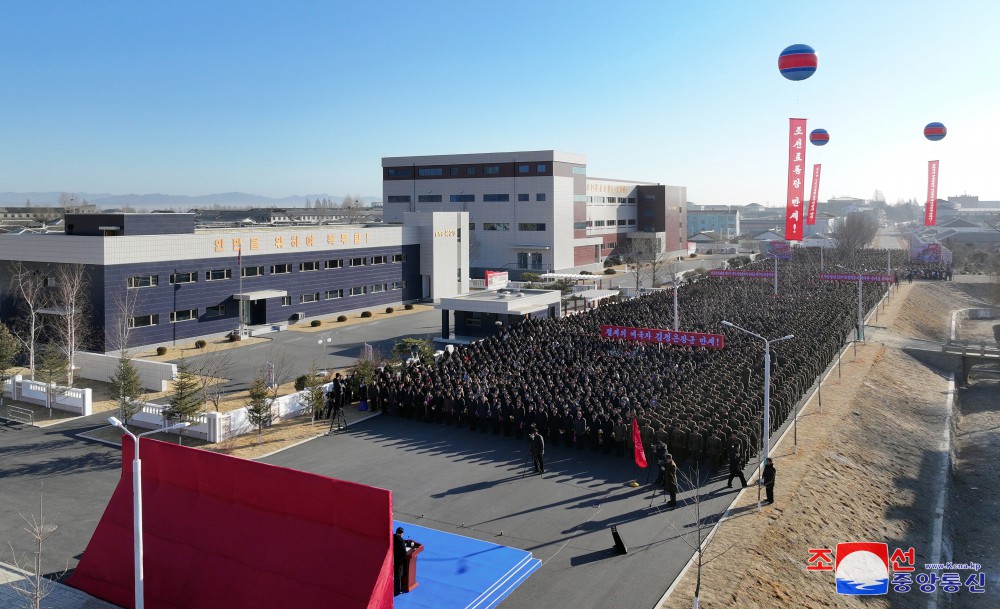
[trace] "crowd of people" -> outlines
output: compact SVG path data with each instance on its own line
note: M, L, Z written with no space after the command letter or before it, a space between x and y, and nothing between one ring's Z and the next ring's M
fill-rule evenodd
M560 450L601 452L619 457L632 455L632 418L637 419L646 455L668 452L677 464L700 462L712 467L735 462L743 467L761 445L763 400L763 341L722 324L723 319L769 339L793 334L795 338L772 345L770 402L772 432L790 416L795 405L856 331L857 292L855 283L819 279L819 258L808 251L795 251L790 260L779 263L779 292L775 296L771 280L704 277L679 289L680 330L725 335L725 348L716 350L691 346L657 345L601 337L601 324L665 329L673 327L673 294L663 290L558 320L533 318L505 328L497 335L446 353L435 363L382 369L363 391L369 406L399 417L464 428L473 433L501 435L523 440L535 429L546 445ZM886 250L865 250L849 260L832 261L846 268L870 269L886 263ZM887 288L884 284L864 284L864 309L871 309ZM747 267L771 270L773 263L765 260Z
M903 276L910 284L914 279L923 280L932 280L951 281L953 274L953 266L951 263L939 262L922 262L910 261L903 269Z

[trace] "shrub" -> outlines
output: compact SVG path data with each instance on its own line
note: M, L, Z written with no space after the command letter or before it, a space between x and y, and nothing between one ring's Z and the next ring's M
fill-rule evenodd
M532 283L540 281L540 276L538 273L526 272L522 272L521 275L521 281L528 282Z
M203 349L207 346L207 342L204 340L199 339L195 343L195 347L199 349Z
M322 324L321 320L315 319L316 320L312 320L310 324L312 328L313 327L318 327Z
M159 346L161 347L157 347L156 352L157 355L162 356L167 354L168 349L163 346Z
M233 332L229 334L228 338L230 342L237 342L242 340L242 336L237 332Z
M294 387L296 391L303 391L306 387L308 380L308 375L300 375L295 379L294 383Z
M388 307L385 309L385 313L387 314L391 314L394 312L394 308L392 307Z
M689 258L694 258L698 255L695 253L691 253L689 256Z
M337 321L340 322L346 322L348 318L344 315L340 315L337 317Z
M606 268L604 272L605 275L612 275L616 274L616 270L613 268Z
M593 275L593 273L591 271L587 270L583 270L578 274L583 275Z
M368 318L372 317L372 313L369 311L363 311L360 315L361 318Z
M412 305L414 304L408 303L404 305L404 309L407 310L413 310L414 306Z

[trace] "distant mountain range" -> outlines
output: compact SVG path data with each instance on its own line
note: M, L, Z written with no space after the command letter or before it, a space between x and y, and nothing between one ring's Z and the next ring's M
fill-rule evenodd
M335 204L339 204L345 199L343 195L316 194L304 195L293 195L281 198L275 198L252 194L234 192L196 196L189 196L162 194L137 194L117 195L105 193L71 193L78 202L86 201L104 209L123 208L127 206L144 209L155 209L159 208L174 209L209 208L216 206L239 208L250 207L303 207L307 199L314 204L316 200L328 199ZM25 206L29 200L31 205L45 206L58 205L61 192L0 192L0 206ZM366 196L360 198L365 205L369 205L373 202L381 201L382 197Z

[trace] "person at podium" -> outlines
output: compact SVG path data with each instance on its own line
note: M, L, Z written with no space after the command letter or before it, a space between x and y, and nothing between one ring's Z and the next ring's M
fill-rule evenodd
M393 537L393 554L394 576L394 595L399 595L404 589L407 576L407 542L403 537L404 529L398 526Z

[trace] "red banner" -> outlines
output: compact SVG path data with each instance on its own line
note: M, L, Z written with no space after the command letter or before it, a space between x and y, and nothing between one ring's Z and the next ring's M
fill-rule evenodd
M823 273L819 276L822 280L843 281L858 281L859 275L855 273ZM864 282L890 282L894 281L894 276L885 274L861 274L860 279Z
M803 208L806 128L806 119L794 119L789 119L789 145L785 239L791 241L801 241L803 237Z
M714 349L722 349L724 345L724 336L720 334L713 334L689 332L676 332L672 330L641 328L607 325L601 325L601 335L605 338L631 340L654 343L704 347Z
M938 176L938 160L929 161L928 172L928 178L927 201L925 209L925 226L934 226L936 223L936 212Z
M709 275L713 277L742 277L761 278L774 279L774 271L743 270L717 269L709 270Z
M647 462L644 451L637 419L633 416L632 431L632 436L634 447L634 459L637 466L641 468L647 468Z
M815 224L816 209L818 198L821 170L821 164L815 164L814 163L810 198L806 218L806 224L811 225Z

